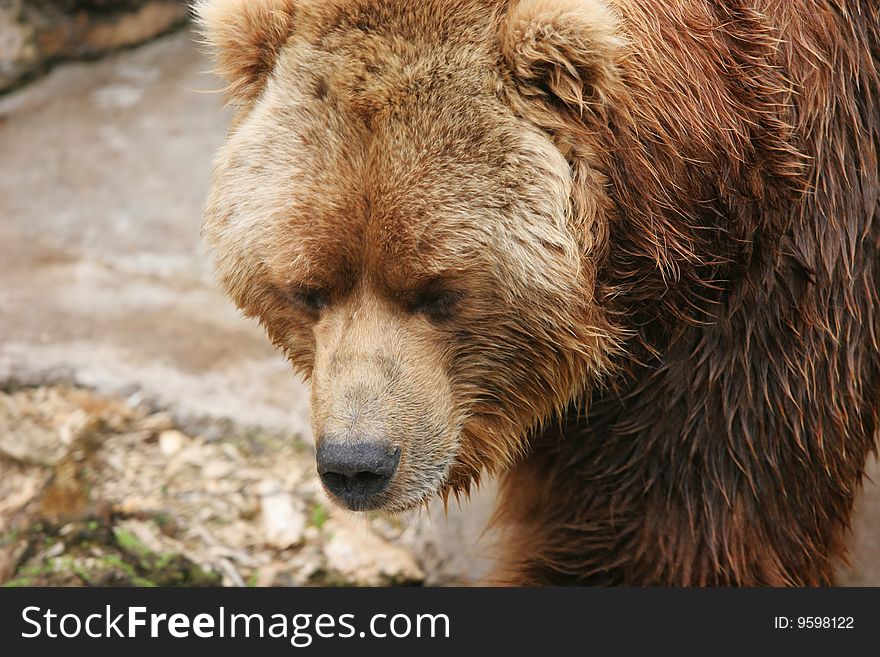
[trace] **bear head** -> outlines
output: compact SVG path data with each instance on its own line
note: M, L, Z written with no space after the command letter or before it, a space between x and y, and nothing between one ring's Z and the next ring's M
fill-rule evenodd
M603 113L620 86L617 60L621 45L612 12L598 0L202 0L195 9L236 113L227 141L216 158L203 228L221 283L245 314L259 318L273 341L310 382L319 474L331 498L349 509L398 511L419 506L434 494L465 493L482 475L508 469L528 451L530 433L585 397L607 372L620 334L596 297L596 272L606 247L608 201L601 173L591 165L589 122Z

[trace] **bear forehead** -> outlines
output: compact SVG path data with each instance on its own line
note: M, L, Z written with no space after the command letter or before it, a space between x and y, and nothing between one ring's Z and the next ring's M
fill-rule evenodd
M439 1L386 0L382 2L353 0L322 0L318 2L303 2L295 17L293 31L277 60L272 78L326 103L344 111L348 120L361 122L370 127L411 108L414 99L425 107L447 107L456 97L487 98L500 95L504 87L499 74L501 55L496 36L498 20L489 6L497 8L498 2L463 1L459 2Z
M394 113L398 104L413 95L453 87L461 94L479 94L490 89L501 89L494 71L501 52L496 46L494 13L488 10L485 2L392 2L343 2L319 3L320 11L312 9L298 19L298 26L289 42L287 62L299 63L299 74L315 75L315 93L320 96L329 91L354 114L369 122L375 114Z
M295 33L315 42L341 35L350 45L357 34L397 38L402 42L421 44L429 42L433 46L447 43L459 48L462 43L487 43L488 31L494 28L503 15L509 2L504 0L389 0L296 0L294 15Z
M260 145L272 155L258 155L249 165L255 169L255 199L270 197L280 202L264 220L273 260L290 263L290 278L309 276L312 272L351 271L370 265L405 283L410 278L438 274L446 270L484 265L484 258L498 256L529 243L566 249L569 233L566 221L571 182L567 163L546 139L517 127L516 122L485 122L471 109L463 119L451 103L444 114L422 113L376 125L370 131L358 130L339 118L328 115L326 123L301 125L294 119L289 126L273 125L271 140Z

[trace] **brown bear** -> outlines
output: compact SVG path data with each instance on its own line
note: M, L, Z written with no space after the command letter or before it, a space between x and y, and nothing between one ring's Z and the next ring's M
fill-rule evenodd
M516 584L685 585L823 585L831 582L834 563L844 557L849 517L878 428L880 283L880 3L864 0L203 0L195 8L238 114L215 164L203 230L223 286L311 382L318 471L330 498L348 509L399 511L419 507L434 495L464 494L487 473L502 480L497 520L506 530L503 564L493 581Z

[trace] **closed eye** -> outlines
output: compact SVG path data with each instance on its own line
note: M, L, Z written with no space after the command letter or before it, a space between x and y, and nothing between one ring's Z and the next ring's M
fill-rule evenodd
M292 295L294 302L306 310L312 313L317 313L326 308L329 304L329 293L323 290L303 288L297 291Z
M446 290L425 290L416 296L411 308L413 312L422 314L432 321L440 323L447 321L453 317L462 295L460 293Z

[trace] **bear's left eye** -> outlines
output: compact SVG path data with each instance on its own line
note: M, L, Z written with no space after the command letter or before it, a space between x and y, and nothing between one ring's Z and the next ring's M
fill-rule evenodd
M435 322L443 322L449 320L452 316L461 298L460 293L446 290L439 290L434 289L423 291L416 296L411 308L413 312L423 314L431 320Z

